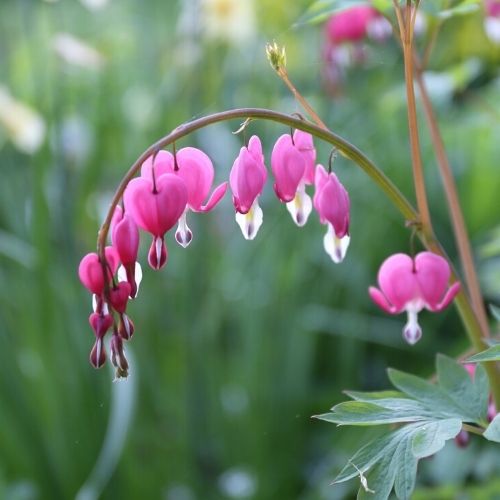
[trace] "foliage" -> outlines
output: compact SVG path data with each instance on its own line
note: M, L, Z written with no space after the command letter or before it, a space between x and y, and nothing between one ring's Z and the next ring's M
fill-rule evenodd
M316 418L341 425L369 426L391 424L406 424L366 444L354 454L334 480L334 485L359 476L361 480L358 498L388 499L393 487L398 499L409 499L415 487L418 460L439 452L448 440L458 435L464 423L475 425L479 429L488 425L486 421L488 406L488 381L483 367L478 367L473 380L462 366L446 356L437 355L437 385L420 378L394 369L388 369L389 380L400 391L363 392L346 392L354 400L335 405L331 411ZM496 442L500 437L500 418L496 417L485 431L486 438Z

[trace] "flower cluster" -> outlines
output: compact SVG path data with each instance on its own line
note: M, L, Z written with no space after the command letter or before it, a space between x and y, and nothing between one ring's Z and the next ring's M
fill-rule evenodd
M96 253L87 254L80 263L79 276L82 283L93 295L93 312L88 319L96 337L90 356L91 365L99 369L106 361L105 335L111 330L110 358L117 371L117 377L127 377L128 369L123 343L131 338L134 332L134 324L126 313L128 300L136 298L142 274L141 268L137 260L140 241L139 229L149 233L152 238L148 254L148 264L157 271L167 263L168 251L164 236L176 225L175 240L183 247L187 247L194 237L187 221L189 212L207 212L213 209L225 195L229 183L225 182L215 188L209 196L214 179L214 167L209 157L199 149L187 147L172 154L162 150L151 156L142 164L140 176L130 180L123 194L123 205L116 207L111 223L111 246L106 247L104 258L100 259ZM314 206L321 223L327 225L327 232L324 238L324 247L335 263L344 259L349 242L349 195L335 174L316 164L316 152L311 134L296 129L294 133L281 135L275 144L271 156L271 166L274 179L274 190L280 202L284 203L297 226L304 226ZM232 192L236 220L246 240L254 239L263 221L263 213L258 201L268 176L260 138L254 135L241 150L230 171L229 185ZM313 201L306 191L306 186L314 184L315 189Z

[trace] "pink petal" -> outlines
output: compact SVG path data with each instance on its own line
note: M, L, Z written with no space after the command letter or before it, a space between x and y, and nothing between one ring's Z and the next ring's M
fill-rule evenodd
M139 231L137 226L132 217L127 214L112 228L112 243L118 254L120 260L123 265L132 264L137 260L137 257L139 245Z
M148 158L144 162L141 167L141 176L152 181L153 179L152 171L153 167L153 156L154 158L154 172L156 180L160 175L167 173L172 173L174 170L174 159L173 155L169 152L164 150L160 150L155 156L153 155Z
M442 301L433 308L429 309L435 312L438 312L446 308L454 299L459 292L461 287L459 282L455 282L447 291Z
M264 158L261 141L260 140L258 136L254 135L250 138L248 145L248 150L258 163L264 163Z
M255 159L246 147L242 147L238 158L234 164L230 176L230 183L234 196L236 200L236 204L240 213L247 213L250 209L256 197L261 193L264 186L267 174L263 165Z
M369 287L369 294L374 303L382 309L388 313L393 314L398 314L402 310L399 310L389 303L387 299L383 293L378 289L374 287Z
M315 171L316 151L315 149L312 135L303 131L296 129L293 136L295 146L302 155L305 161L305 172L303 178L306 184L313 184L314 182Z
M451 272L448 262L443 257L431 252L421 252L415 258L415 263L416 277L421 291L422 297L431 310L435 309L443 298L447 288Z
M299 184L305 172L305 161L302 155L295 147L289 134L283 134L277 141L273 149L271 160L272 170L276 179L275 188L275 192L280 200L287 203L294 199Z
M227 190L228 184L226 181L217 187L212 193L206 205L202 205L200 208L200 211L207 212L213 209L221 200L224 196Z
M399 253L391 256L384 261L378 273L378 281L381 290L388 300L395 307L398 312L402 311L405 307L407 303L420 298L420 292L413 268L413 260L406 254Z
M188 204L192 210L199 211L203 202L207 196L213 183L214 175L214 170L212 162L208 156L202 151L196 148L191 147L187 147L180 150L177 154L177 160L179 169L175 173L184 180L188 191Z

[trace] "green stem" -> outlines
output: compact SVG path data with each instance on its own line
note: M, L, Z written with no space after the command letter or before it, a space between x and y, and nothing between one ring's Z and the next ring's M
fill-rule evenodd
M200 118L180 126L147 148L133 164L123 178L117 188L112 200L106 217L99 231L97 241L97 250L105 275L106 273L105 245L114 211L121 199L128 184L135 176L140 169L145 160L162 149L199 129L215 123L236 119L262 119L275 122L307 132L318 138L335 146L340 153L360 167L382 190L389 199L407 221L414 221L418 219L418 215L415 209L400 191L384 173L365 155L360 150L338 135L301 119L271 110L258 108L240 108L217 113ZM455 302L472 344L479 351L487 348L480 334L481 330L467 296L462 291L457 297ZM417 228L418 234L426 248L445 257L450 262L443 249L434 237L424 239L421 231ZM490 364L486 364L491 386L495 395L500 393L500 380L494 374L494 366L490 368ZM457 273L452 268L452 280L457 280Z

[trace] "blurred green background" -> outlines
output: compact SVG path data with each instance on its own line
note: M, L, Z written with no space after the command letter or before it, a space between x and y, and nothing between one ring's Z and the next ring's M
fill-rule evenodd
M289 74L331 128L361 148L413 199L405 116L401 58L395 41L366 42L366 61L347 69L332 96L325 78L322 26L292 27L308 6L308 0L243 0L208 2L161 0L0 0L0 499L37 499L290 499L313 500L352 498L359 484L329 485L350 454L374 434L370 431L343 429L310 419L342 399L342 390L387 388L386 366L430 376L436 351L457 355L468 348L464 332L453 307L439 315L422 314L423 340L411 349L400 338L405 318L384 316L370 301L367 292L383 259L395 251L409 251L409 233L397 212L359 169L340 157L334 167L351 194L351 245L344 265L334 266L322 248L323 229L314 213L306 227L297 229L283 206L276 201L270 181L262 197L264 224L255 241L245 242L237 226L229 194L213 212L190 217L195 239L188 249L179 248L169 234L170 263L158 274L147 268L138 299L128 307L137 328L133 341L126 346L132 372L127 382L113 383L110 367L95 372L87 361L94 336L87 323L91 299L78 281L76 269L83 254L94 250L97 231L113 191L125 171L146 147L187 119L233 107L268 107L289 113L301 111L267 63L263 46L274 39L287 47ZM500 301L500 169L500 50L485 40L480 13L448 22L439 36L428 79L453 167L488 302ZM473 438L469 448L458 451L454 444L420 465L420 487L415 499L500 498L500 451ZM230 134L240 125L234 122L208 127L178 144L200 146L214 159L217 181L225 180L244 138ZM441 186L428 136L424 131L422 141L432 211L438 235L453 259L456 255ZM248 129L263 139L267 163L276 137L288 131L273 123L253 122ZM317 142L318 160L326 164L330 148ZM141 251L143 263L149 240L145 237Z

